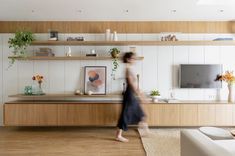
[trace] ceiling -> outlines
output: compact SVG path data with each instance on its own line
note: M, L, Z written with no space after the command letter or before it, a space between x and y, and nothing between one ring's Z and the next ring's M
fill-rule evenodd
M229 2L227 3L211 3L211 0L207 3L199 3L198 0L0 0L0 21L228 21L235 20L235 0L214 0L221 2Z

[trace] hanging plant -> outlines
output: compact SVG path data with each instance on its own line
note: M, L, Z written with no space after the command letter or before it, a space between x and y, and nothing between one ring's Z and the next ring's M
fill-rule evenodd
M13 52L14 57L10 58L11 59L10 64L11 67L14 64L15 60L14 56L15 57L26 57L27 55L26 49L32 42L33 41L35 40L35 37L32 32L28 31L18 31L14 34L16 35L12 38L9 38L8 44L9 42L9 48L13 48L12 54Z
M111 48L113 49L109 49L111 50L109 51L113 59L113 61L112 66L113 64L112 71L112 75L110 75L114 78L112 79L115 79L115 73L118 68L119 64L118 63L118 59L120 52L121 51L116 48Z

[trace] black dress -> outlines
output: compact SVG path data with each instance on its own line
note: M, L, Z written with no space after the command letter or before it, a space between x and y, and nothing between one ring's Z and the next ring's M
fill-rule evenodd
M131 124L138 124L142 119L145 115L140 105L139 99L136 96L133 89L130 85L127 79L127 87L125 92L123 96L122 109L118 122L117 126L120 130L121 129L125 131L128 130L128 125Z

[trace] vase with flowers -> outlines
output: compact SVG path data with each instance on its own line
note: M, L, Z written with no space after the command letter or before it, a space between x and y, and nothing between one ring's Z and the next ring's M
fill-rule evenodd
M226 71L225 74L219 75L217 76L216 80L219 81L223 81L227 82L228 90L229 91L228 96L228 102L233 102L233 85L235 82L235 77L233 73L233 71Z
M36 92L37 95L43 95L44 94L42 88L43 76L39 75L36 75L32 77L32 80L37 81L38 85L38 88Z

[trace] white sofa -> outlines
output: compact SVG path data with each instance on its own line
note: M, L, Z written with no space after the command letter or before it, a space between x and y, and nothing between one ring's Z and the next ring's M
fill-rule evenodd
M202 133L198 130L182 130L180 135L181 135L180 141L181 147L181 156L235 156L235 139L223 140L213 140Z

